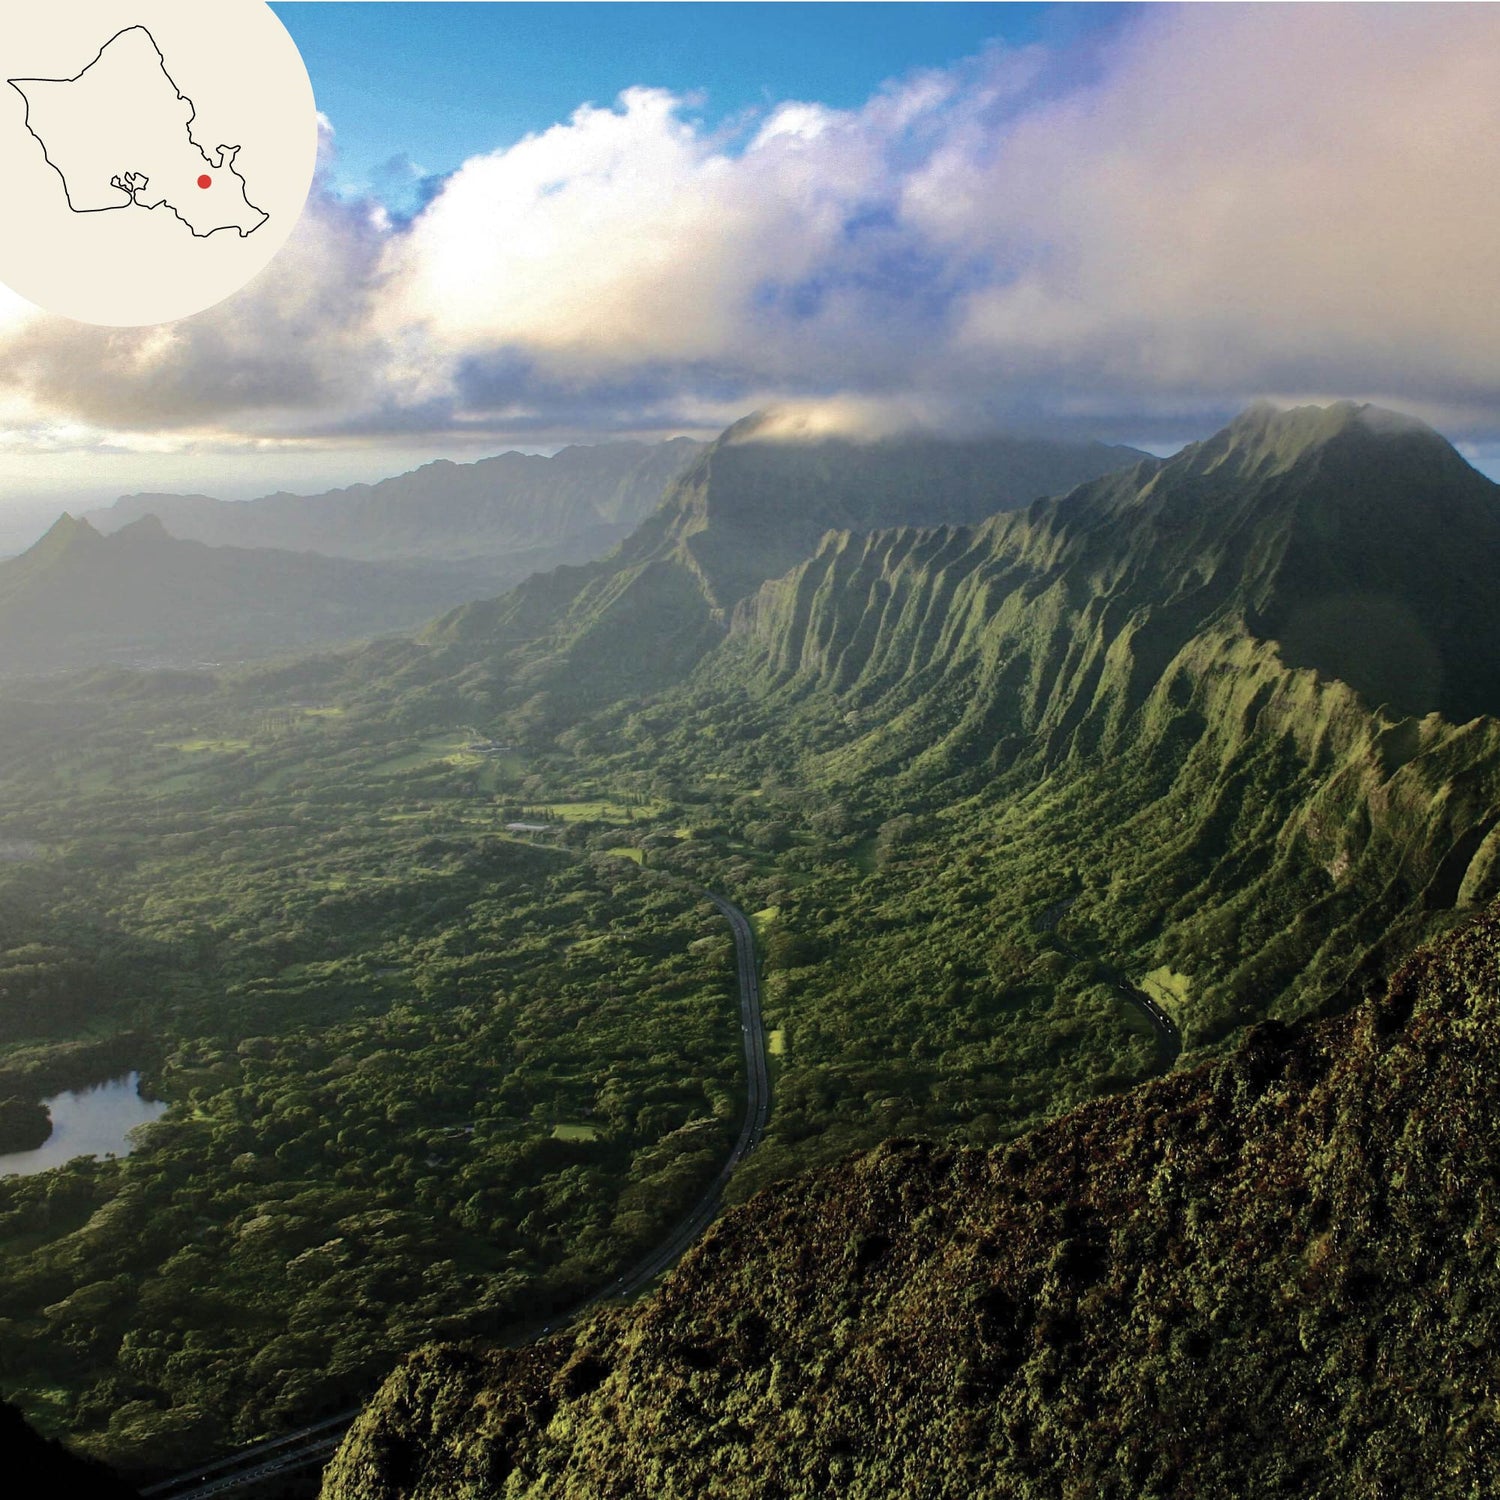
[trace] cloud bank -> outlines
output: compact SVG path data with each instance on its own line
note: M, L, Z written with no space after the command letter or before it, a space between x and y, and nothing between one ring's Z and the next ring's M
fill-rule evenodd
M104 330L69 324L0 298L0 426L10 444L186 442L244 448L291 443L376 442L460 433L539 441L554 435L714 427L766 402L871 414L966 426L1064 424L1118 436L1180 435L1259 394L1298 400L1343 394L1403 406L1478 442L1500 437L1500 12L1494 6L1235 6L1149 7L1090 54L996 48L951 69L895 80L854 111L795 101L716 131L697 120L691 100L644 86L503 150L472 157L409 218L317 188L289 249L241 295L205 315L156 330Z

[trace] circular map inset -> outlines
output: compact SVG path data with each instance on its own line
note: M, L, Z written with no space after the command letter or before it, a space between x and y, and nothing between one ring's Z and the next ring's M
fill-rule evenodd
M0 224L0 281L44 310L90 323L130 327L171 321L202 311L236 292L271 261L294 229L310 188L317 150L317 115L305 65L286 30L263 0L71 0L60 7L6 5L0 12L0 180L7 186Z

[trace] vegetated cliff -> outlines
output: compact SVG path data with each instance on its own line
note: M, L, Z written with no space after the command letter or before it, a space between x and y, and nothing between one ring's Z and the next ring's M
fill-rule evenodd
M1106 940L1110 957L1146 972L1165 964L1192 977L1194 994L1177 1016L1191 1045L1272 1010L1290 1016L1322 1005L1377 948L1386 961L1432 933L1453 908L1484 904L1500 886L1500 605L1487 579L1500 554L1500 492L1430 429L1391 414L1347 404L1279 412L1257 407L1208 442L980 525L831 535L813 558L740 604L732 637L702 668L703 696L742 684L761 724L794 726L807 774L837 795L890 809L953 808L967 799L998 810L979 832L1007 853L987 853L1001 885L1042 863L1088 872L1069 920Z
M432 1348L409 1358L361 1417L325 1477L323 1500L454 1500L460 1497L885 1497L1412 1496L1468 1498L1500 1488L1500 1382L1493 1355L1500 1322L1500 911L1495 909L1408 961L1385 991L1337 1019L1293 1032L1267 1024L1236 1054L1085 1107L1003 1148L954 1150L900 1141L762 1194L725 1217L652 1298L520 1351Z
M396 682L464 693L476 707L529 707L539 723L553 727L617 699L660 689L680 680L722 637L734 603L810 554L830 528L862 532L895 525L972 522L1143 460L1132 448L999 437L965 440L913 435L868 442L831 438L794 442L764 435L764 419L756 415L733 425L687 467L653 514L606 559L534 577L500 598L465 606L434 625L424 639L429 652L397 663Z
M1438 433L1398 414L1341 403L1282 412L1256 406L1218 434L1163 463L1143 463L983 524L827 536L816 554L742 603L734 621L776 681L797 675L869 703L887 694L897 708L954 683L974 706L949 732L983 731L975 716L1067 744L1095 745L1142 703L1186 644L1211 629L1274 644L1283 663L1339 680L1396 717L1438 712L1454 723L1500 712L1500 605L1490 581L1500 554L1500 488L1477 472Z

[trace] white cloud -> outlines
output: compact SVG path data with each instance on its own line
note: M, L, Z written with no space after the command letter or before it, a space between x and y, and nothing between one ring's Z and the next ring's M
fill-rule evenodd
M1495 401L1500 302L1486 292L1500 270L1500 204L1486 185L1500 179L1500 12L1490 7L1224 7L1172 9L1150 14L1128 38L1103 84L1033 111L992 142L965 141L915 174L907 190L907 213L953 253L998 255L1015 271L967 297L957 343L972 359L989 353L1097 390L1143 381L1156 390L1234 392L1299 381L1348 389L1379 385L1398 400L1437 386L1476 388Z
M731 156L713 136L683 119L681 100L660 90L634 89L622 96L618 110L585 107L568 122L510 148L466 162L405 234L393 238L383 270L388 280L380 325L428 360L434 350L459 356L510 347L566 376L609 372L645 362L722 360L758 338L757 294L770 282L804 278L838 254L838 238L864 195L881 184L880 161L847 118L816 105L783 105L741 153Z
M224 443L332 432L576 431L703 425L779 398L800 421L869 421L872 411L976 423L1057 415L1146 436L1257 395L1361 395L1415 408L1481 439L1500 436L1500 89L1500 9L1356 6L1148 8L1091 57L997 48L948 71L928 70L884 88L856 111L794 100L719 132L695 120L690 101L647 87L463 165L409 223L319 189L289 250L240 297L201 317L158 331L83 330L0 298L0 423L13 429L54 419ZM328 127L322 156L325 185L336 166Z

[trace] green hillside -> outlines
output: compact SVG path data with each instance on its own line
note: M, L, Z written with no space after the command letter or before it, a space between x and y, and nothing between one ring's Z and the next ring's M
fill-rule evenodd
M953 1152L900 1141L765 1194L728 1216L650 1300L519 1351L434 1348L410 1357L365 1412L323 1480L323 1500L457 1500L457 1496L634 1497L1043 1497L1414 1495L1465 1500L1500 1485L1493 1360L1500 1155L1500 916L1492 909L1467 930L1408 963L1383 995L1339 1020L1295 1034L1263 1027L1237 1055L1080 1110L1002 1149Z
M106 537L83 520L64 515L30 551L0 562L0 674L26 674L112 665L182 666L220 660L237 661L418 627L438 610L486 589L485 577L463 568L431 563L373 563L261 548L214 547L171 537L155 517L145 517Z

